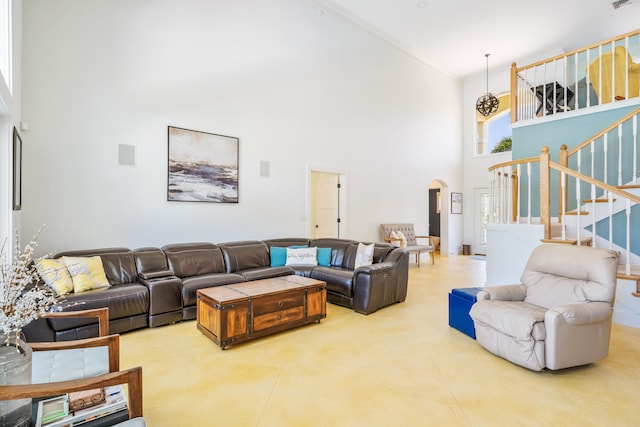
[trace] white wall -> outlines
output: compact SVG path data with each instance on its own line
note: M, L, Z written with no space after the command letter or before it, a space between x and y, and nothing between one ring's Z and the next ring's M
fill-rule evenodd
M487 83L489 92L497 96L510 91L510 75L511 63L507 64L499 64L489 69L488 80L486 72L464 79L463 100L464 109L463 114L464 140L463 144L464 156L464 183L463 206L463 225L464 233L463 238L464 244L474 245L474 216L475 212L474 199L474 190L478 188L489 188L490 182L489 167L499 163L510 161L512 157L511 152L499 153L479 156L475 155L474 149L476 142L476 113L475 108L476 100L487 91ZM543 52L534 56L513 59L520 67L558 54L563 50L559 47L557 51Z
M12 87L8 86L3 78L0 78L0 214L0 243L8 241L10 250L14 249L15 231L19 232L20 220L20 211L12 211L13 204L12 191L13 157L13 127L19 128L19 123L21 119L21 71L22 19L22 0L13 0L11 7L12 18L11 29L12 38L11 55L11 63Z
M477 156L474 149L477 141L476 116L475 106L477 98L486 93L487 85L487 77L485 73L465 80L464 85L464 114L464 171L465 169L463 200L463 225L464 233L463 238L464 244L474 245L474 216L475 212L474 199L474 190L478 188L489 188L489 167L495 164L511 160L511 152L500 153ZM510 79L510 71L508 67L504 66L490 71L488 84L490 92L496 96L509 91Z
M447 183L451 191L463 190L461 85L328 11L319 16L315 1L286 0L262 1L161 0L149 1L109 0L31 0L24 3L23 92L23 118L30 126L24 134L24 172L22 232L31 235L43 222L48 226L40 239L40 251L116 246L136 247L186 241L221 241L308 235L308 173L309 169L336 171L347 175L347 237L364 240L380 240L379 223L412 221L418 229L427 229L428 183L437 178ZM166 202L168 125L240 137L239 204ZM136 150L136 166L118 166L118 144L132 144ZM271 162L270 178L259 177L260 160ZM461 245L461 224L453 224L452 245Z

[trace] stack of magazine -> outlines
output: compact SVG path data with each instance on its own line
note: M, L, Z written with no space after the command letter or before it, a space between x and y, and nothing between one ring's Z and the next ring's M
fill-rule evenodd
M84 408L73 411L69 409L69 394L43 400L38 403L36 427L54 427L77 426L102 417L127 409L127 401L121 384L116 386L106 387L102 390L104 398L100 404L92 404Z

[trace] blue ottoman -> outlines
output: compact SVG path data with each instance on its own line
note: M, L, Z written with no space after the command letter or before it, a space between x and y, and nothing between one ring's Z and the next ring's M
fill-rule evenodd
M469 312L472 306L476 301L476 294L483 288L477 287L471 288L462 288L452 289L451 293L449 293L449 326L450 326L464 333L474 339L476 338L474 325L473 321L469 315Z

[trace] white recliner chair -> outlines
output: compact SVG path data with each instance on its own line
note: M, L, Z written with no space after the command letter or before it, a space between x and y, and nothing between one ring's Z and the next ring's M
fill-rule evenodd
M548 369L555 370L592 363L605 358L608 354L619 255L615 251L584 246L573 246L553 244L544 244L534 249L521 276L521 284L487 287L477 294L477 301L469 312L474 324L478 343L491 352L518 365L537 371Z

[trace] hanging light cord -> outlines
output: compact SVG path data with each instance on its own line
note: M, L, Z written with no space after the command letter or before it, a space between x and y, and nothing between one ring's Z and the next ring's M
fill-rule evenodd
M489 53L485 54L486 60L486 93L489 93L488 86L488 61Z

